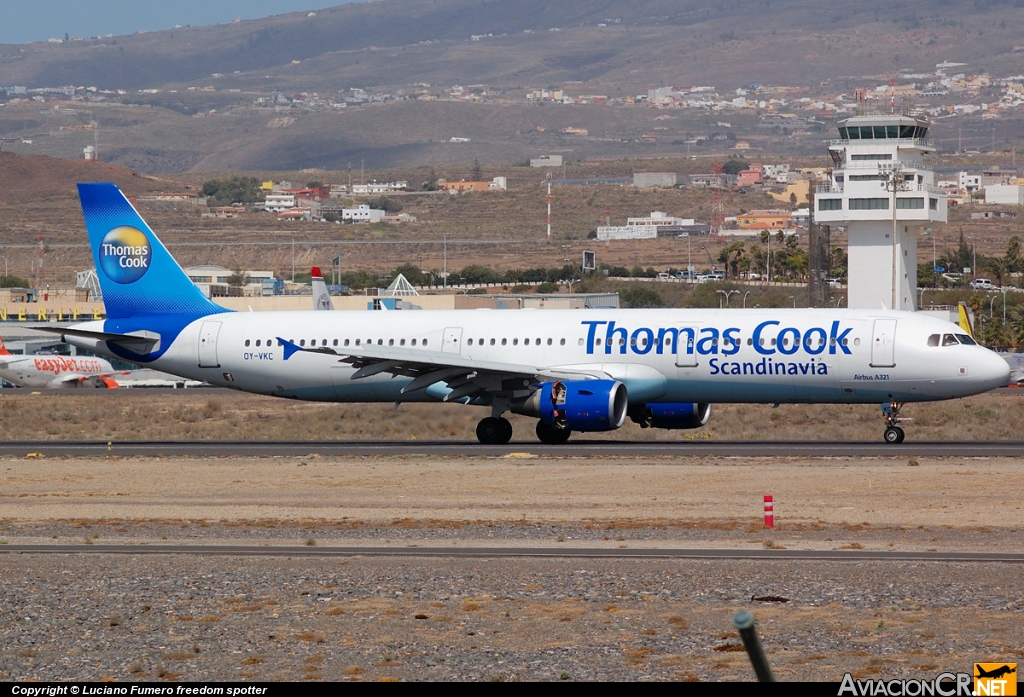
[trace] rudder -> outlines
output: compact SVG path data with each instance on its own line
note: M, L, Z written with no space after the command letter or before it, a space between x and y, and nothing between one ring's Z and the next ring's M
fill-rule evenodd
M139 316L176 315L199 317L229 311L209 301L189 278L117 186L111 183L79 183L78 188L84 217L108 319L119 319Z

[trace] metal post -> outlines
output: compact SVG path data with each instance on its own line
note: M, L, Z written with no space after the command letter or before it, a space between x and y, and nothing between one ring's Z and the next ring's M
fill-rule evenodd
M776 682L775 678L771 670L760 641L756 633L754 617L749 611L741 611L734 616L732 622L735 629L739 632L759 682Z

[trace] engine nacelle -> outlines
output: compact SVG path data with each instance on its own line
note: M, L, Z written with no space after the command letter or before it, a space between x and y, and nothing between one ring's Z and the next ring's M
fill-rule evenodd
M630 409L629 417L643 428L649 427L675 430L700 428L708 422L711 414L711 404L687 403L650 403L643 405L636 405Z
M618 429L624 424L628 405L627 390L622 382L610 380L579 381L543 383L537 391L521 403L512 405L512 412L536 417L557 429L569 429L580 432L608 431Z

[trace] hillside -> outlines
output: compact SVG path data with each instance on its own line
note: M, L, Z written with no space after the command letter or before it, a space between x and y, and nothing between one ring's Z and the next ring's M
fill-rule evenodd
M67 160L44 156L28 156L10 152L0 152L0 206L51 201L77 197L76 183L87 181L114 182L130 196L169 187L174 188L180 185L170 182L163 182L151 177L141 177L129 169L101 162L90 162L82 160Z
M808 0L724 0L713 6L694 0L429 0L412 4L403 0L381 0L210 27L191 27L119 37L0 47L0 85L88 85L129 90L210 79L214 72L225 76L219 83L230 88L342 90L352 86L399 86L418 82L534 86L573 81L632 91L662 84L711 84L731 88L755 82L812 84L841 76L882 75L900 69L921 72L944 60L957 60L999 75L1020 72L1020 59L1012 54L1024 21L1024 4L1018 0L905 0L895 13L892 3L875 0L839 5Z

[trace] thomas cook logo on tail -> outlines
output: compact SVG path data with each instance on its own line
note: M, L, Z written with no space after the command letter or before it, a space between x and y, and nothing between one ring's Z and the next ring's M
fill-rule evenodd
M152 247L149 240L143 232L131 226L120 226L111 230L104 236L99 249L99 264L106 276L118 284L130 284L136 282L148 271L152 256Z

